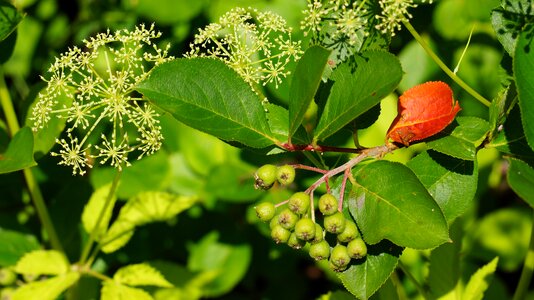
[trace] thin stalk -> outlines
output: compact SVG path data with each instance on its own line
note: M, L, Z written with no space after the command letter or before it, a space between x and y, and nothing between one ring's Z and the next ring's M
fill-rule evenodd
M408 21L403 21L404 25L416 40L423 48L426 52L443 71L454 81L466 91L481 103L486 106L489 107L491 103L490 101L486 99L472 88L460 78L451 70L444 63L429 46L418 33Z
M530 243L528 251L526 255L523 268L520 277L518 284L513 297L513 300L520 300L525 299L527 293L529 288L529 286L532 280L532 276L534 271L534 221L532 225L531 232Z
M109 206L112 202L113 197L118 186L122 172L122 170L118 169L113 181L109 192L106 198L104 205L90 234L89 239L84 248L79 262L80 265L84 265L87 261L88 256L93 245L96 239L96 234L99 229L100 225Z
M50 241L51 246L53 249L64 253L64 251L50 217L40 189L31 169L26 167L23 171L24 177L34 206L41 223ZM12 137L17 133L20 128L10 95L7 89L3 72L0 68L0 102L5 115L9 133Z
M429 299L429 297L426 292L424 288L421 285L415 278L403 263L399 260L398 265L398 266L412 283L413 283L420 294L424 299Z

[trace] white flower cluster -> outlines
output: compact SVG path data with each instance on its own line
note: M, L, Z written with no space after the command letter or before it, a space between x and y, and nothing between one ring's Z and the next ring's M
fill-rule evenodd
M51 75L48 79L42 78L48 84L39 95L30 117L34 131L40 130L53 118L67 119L67 139L56 139L62 149L51 154L62 158L59 164L73 167L73 174L83 175L95 159L103 164L107 163L119 169L129 165L128 155L135 151L139 152L138 159L151 154L160 149L163 138L158 118L159 114L143 99L134 91L134 87L150 73L145 68L149 70L154 66L173 58L167 55L169 46L161 50L151 41L160 37L161 33L154 30L154 25L148 28L141 24L132 31L120 30L114 33L104 32L84 41L86 51L76 47L70 49L58 57L48 70ZM79 139L74 134L74 129L82 133L84 138ZM93 135L100 136L100 140L96 138L89 139ZM136 136L129 140L128 134Z

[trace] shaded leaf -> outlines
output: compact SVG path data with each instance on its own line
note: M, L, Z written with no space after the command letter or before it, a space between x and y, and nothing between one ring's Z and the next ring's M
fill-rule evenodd
M488 287L490 283L492 276L496 270L497 265L499 258L495 257L492 261L482 267L474 274L471 277L467 284L463 293L462 299L471 300L478 300L483 299L484 293Z
M384 241L378 244L368 246L368 255L363 259L357 260L352 263L346 271L338 274L338 276L347 290L359 299L367 299L377 291L386 281L394 270L397 265L398 259L402 252L401 248L387 241Z
M68 272L70 265L65 255L60 252L53 250L36 250L26 254L19 260L15 266L15 272L22 274L37 275L35 276L44 275L53 275L64 274Z
M211 169L206 182L205 190L210 194L217 197L221 200L233 202L250 202L262 195L262 191L254 188L254 178L253 174L255 169L242 163L228 163L226 164L217 166Z
M496 137L487 144L486 147L491 148L495 148L501 152L524 158L534 158L534 152L528 144L524 134L522 123L522 118L519 106L516 104L509 114L504 124L501 128L498 128Z
M277 142L270 131L261 101L246 82L234 71L219 60L204 58L196 58L192 59L177 59L160 65L152 70L151 75L136 88L155 105L170 113L173 117L187 125L230 142L237 142L251 147L260 148L269 146Z
M529 204L530 206L534 208L534 195L532 192L534 185L534 169L529 165L525 162L521 160L513 158L507 158L510 165L508 170L507 175L508 182L513 191Z
M376 161L356 169L353 173L354 180L348 201L350 211L363 235L364 240L370 244L375 244L386 238L399 246L421 249L433 248L449 240L447 224L441 209L415 175L409 168L401 164L387 161Z
M108 280L103 282L103 286L101 290L101 300L129 300L133 299L140 300L153 300L153 297L142 289L134 288L123 285L115 282L115 281Z
M287 140L289 135L288 126L289 128L289 120L288 111L284 108L280 106L270 103L265 105L267 112L267 117L269 125L274 136L279 140ZM305 131L303 127L299 125L299 126L293 134L292 139L292 143L304 144L308 144L309 140Z
M96 239L99 240L106 232L109 223L116 198L115 194L112 195L107 204L109 194L112 186L110 183L95 190L84 208L82 215L82 221L85 231L90 234L94 229ZM98 222L98 228L95 228Z
M478 176L478 170L477 161L469 161L457 159L432 151L426 151L421 153L407 163L407 165L416 175L440 207L448 223L450 223L469 209L473 202L477 188Z
M36 165L33 156L33 142L34 144L33 135L31 129L27 127L23 127L18 131L10 142L5 153L0 154L0 174L12 172L20 170Z
M135 264L133 265L128 265L119 269L114 275L113 278L117 283L124 284L134 286L146 286L146 285L162 287L172 287L172 284L166 280L160 272L151 266L147 264Z
M10 35L16 28L19 22L23 19L23 15L17 11L17 9L13 5L8 2L4 1L0 1L0 42Z
M514 57L517 40L522 30L526 24L531 23L534 16L530 0L513 0L515 1L503 0L501 6L493 10L491 14L491 23L496 33L497 38L503 47L510 56Z
M16 290L11 299L16 300L56 300L62 293L79 280L80 274L76 272L70 272L65 274L46 279L29 283L22 286Z
M0 228L0 241L2 241L0 244L0 266L4 267L13 265L25 254L34 250L40 249L39 243L33 235L25 234L18 232L4 229Z
M331 78L334 82L329 96L316 128L314 139L321 141L335 133L357 117L373 107L380 102L381 99L393 91L401 79L402 71L398 59L393 55L389 53L380 51L369 51L355 57L353 62L346 62L336 68ZM356 70L352 69L351 65L356 65Z
M519 37L515 51L515 56L513 62L513 67L515 80L517 87L523 127L526 139L531 149L534 149L534 83L532 79L534 76L534 29L531 24L531 32L522 32Z
M292 136L297 130L301 124L306 111L313 100L316 92L319 86L324 69L327 63L330 51L320 46L313 46L308 48L302 57L299 61L293 74L289 94L289 123L288 136L290 140Z

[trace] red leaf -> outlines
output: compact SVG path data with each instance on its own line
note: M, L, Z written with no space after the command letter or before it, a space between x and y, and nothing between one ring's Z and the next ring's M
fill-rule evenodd
M412 142L424 139L433 135L441 131L451 123L460 108L459 103L453 97L452 91L446 83L437 81L438 82L427 82L416 86L406 91L399 97L398 110L398 115L390 127L387 134L387 138L407 146Z

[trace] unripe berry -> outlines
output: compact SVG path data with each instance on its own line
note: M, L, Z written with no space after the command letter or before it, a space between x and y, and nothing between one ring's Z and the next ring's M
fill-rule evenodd
M17 275L16 276L15 272L10 269L6 268L1 268L0 271L0 285L8 286L13 284L14 283L15 283Z
M324 240L322 241L311 245L309 249L309 253L312 258L316 260L319 260L328 259L328 258L330 254L330 246L327 241Z
M256 171L254 178L255 176L255 185L254 185L256 189L269 189L274 183L276 179L277 167L271 164L267 164L262 166Z
M279 215L274 216L272 219L271 219L269 223L269 227L271 230L277 225L279 225L278 221Z
M325 216L324 221L324 226L325 230L331 233L337 234L341 233L345 229L346 221L345 217L344 216L341 212L337 212L337 213L331 215Z
M10 300L14 298L12 297L16 290L15 288L10 287L6 287L0 290L0 300Z
M354 239L360 236L359 235L358 229L356 225L353 221L349 220L346 220L345 225L345 227L343 231L337 235L338 241L345 243L349 242Z
M314 238L309 242L313 244L323 241L324 238L323 231L322 227L317 223L315 223L315 233Z
M334 266L339 267L337 268L342 268L346 267L349 263L351 259L348 253L347 248L346 246L339 244L333 248L331 253L330 260Z
M276 225L271 231L271 236L272 238L277 244L282 243L286 243L288 240L291 234L292 233L288 230L279 225Z
M295 233L298 238L305 241L308 241L314 238L316 230L315 225L315 223L309 218L302 218L296 223L295 228Z
M289 230L293 229L299 218L296 214L289 209L285 208L278 216L278 223L284 228Z
M294 181L295 177L295 170L293 166L288 165L285 165L278 167L276 174L278 182L283 185L287 185L292 183Z
M336 198L331 194L325 194L320 197L318 204L319 209L323 215L328 216L326 215L331 215L337 212L338 210L338 202Z
M290 197L288 202L288 206L291 210L292 211L298 214L302 214L306 213L306 212L310 206L310 196L307 194L303 192L297 192Z
M288 246L289 246L294 249L301 249L306 243L306 242L299 238L297 236L295 232L292 232L287 242Z
M347 265L345 266L336 266L330 259L328 263L330 269L336 272L342 272L346 270L347 269Z
M264 222L268 222L269 221L274 217L276 209L275 208L274 204L270 202L262 202L255 207L256 214L259 219Z
M366 256L367 254L367 247L364 241L360 238L356 238L351 241L347 244L347 250L350 257L356 259L362 258Z

